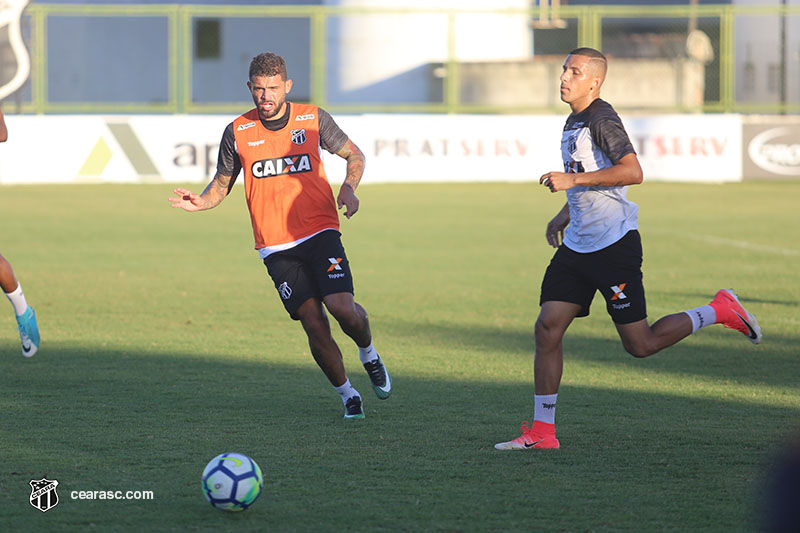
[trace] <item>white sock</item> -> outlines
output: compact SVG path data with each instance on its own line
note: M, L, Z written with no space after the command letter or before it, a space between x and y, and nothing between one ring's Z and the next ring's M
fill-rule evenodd
M362 363L366 363L378 359L379 355L371 343L368 347L364 348L359 347L359 357Z
M14 308L16 315L20 316L26 311L28 306L20 284L19 283L17 289L10 293L4 293L11 303Z
M556 402L558 394L553 394L549 395L535 395L534 402L535 402L534 421L544 422L550 424L554 424Z
M688 315L691 320L693 329L692 332L693 333L702 328L714 324L716 321L716 313L711 305L705 305L700 307L685 311L684 312Z
M353 388L348 378L345 383L340 386L334 386L334 389L341 395L343 403L346 403L351 397L356 396L360 396L357 390Z

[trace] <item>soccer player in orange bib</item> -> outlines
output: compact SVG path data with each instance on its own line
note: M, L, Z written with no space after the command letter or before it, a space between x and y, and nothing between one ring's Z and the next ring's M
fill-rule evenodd
M284 59L268 51L251 60L247 85L256 107L235 119L225 130L220 145L216 174L200 196L183 188L175 189L171 206L193 212L210 209L220 204L230 192L237 176L243 170L245 194L251 218L256 248L289 315L301 323L307 335L313 357L342 399L347 419L364 419L361 396L348 379L340 350L333 337L325 310L334 317L342 329L357 344L360 359L370 378L373 390L380 400L388 398L392 389L390 376L373 344L367 313L354 299L353 280L339 230L338 208L349 219L359 210L359 201L355 194L364 170L365 156L339 127L328 113L316 106L290 102L285 99L292 87ZM346 177L335 199L324 170L321 148L346 159Z
M557 394L563 371L563 336L574 318L587 316L595 294L598 290L606 301L607 311L615 325L625 350L635 357L648 357L692 334L703 327L718 323L742 333L755 345L761 341L761 330L754 316L742 307L732 290L719 290L709 305L665 316L650 325L647 319L642 271L642 249L638 226L638 206L627 199L627 186L642 183L642 169L621 120L610 104L599 98L599 91L607 72L607 58L600 52L590 48L578 48L567 56L560 79L561 100L572 107L562 134L561 146L564 171L549 172L540 177L540 183L552 192L566 191L567 202L546 227L546 241L557 249L545 273L541 289L540 312L535 325L534 394L534 423L522 423L521 437L494 445L499 450L559 449L554 422Z

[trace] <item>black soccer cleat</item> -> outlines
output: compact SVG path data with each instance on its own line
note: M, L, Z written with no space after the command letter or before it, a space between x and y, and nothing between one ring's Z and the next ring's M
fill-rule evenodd
M362 401L360 396L355 395L357 396L353 396L346 401L345 406L346 411L344 417L346 419L364 419L365 417L362 407Z
M365 363L363 365L369 376L371 381L373 390L379 399L387 399L391 394L392 390L391 379L380 357L379 356L376 360Z

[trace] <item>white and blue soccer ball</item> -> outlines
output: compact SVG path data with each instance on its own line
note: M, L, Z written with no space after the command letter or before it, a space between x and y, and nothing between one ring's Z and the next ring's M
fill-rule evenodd
M211 460L205 468L202 477L202 488L207 499L215 508L227 511L241 511L247 509L258 497L261 493L263 485L263 477L260 469L253 459L243 454L237 453L223 453Z

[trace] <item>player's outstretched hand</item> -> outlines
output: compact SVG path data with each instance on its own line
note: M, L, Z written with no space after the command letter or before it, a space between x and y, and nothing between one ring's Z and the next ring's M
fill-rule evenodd
M337 206L340 210L344 205L345 209L344 215L349 219L359 210L359 200L356 196L353 190L349 185L345 184L340 187L337 199Z
M180 208L190 212L202 210L201 209L203 203L200 196L186 189L178 188L173 191L176 197L170 197L171 207L176 208Z

